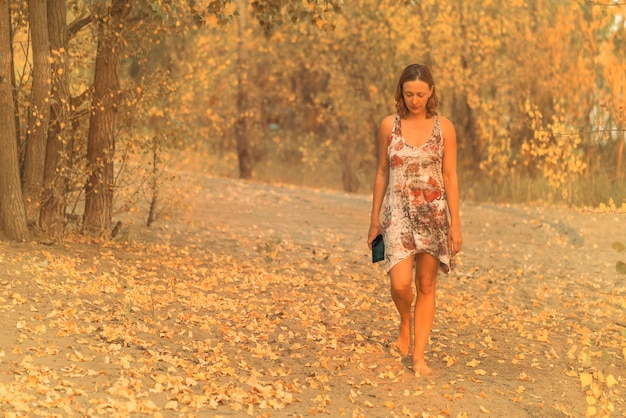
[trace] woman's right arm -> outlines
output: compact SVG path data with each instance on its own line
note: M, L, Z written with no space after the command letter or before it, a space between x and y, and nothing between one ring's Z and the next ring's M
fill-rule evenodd
M368 234L368 245L371 249L371 244L375 237L382 232L380 220L380 213L386 190L388 185L389 175L389 167L387 151L390 136L392 132L395 115L391 115L384 118L380 125L378 137L378 163L373 190L373 198L370 227Z

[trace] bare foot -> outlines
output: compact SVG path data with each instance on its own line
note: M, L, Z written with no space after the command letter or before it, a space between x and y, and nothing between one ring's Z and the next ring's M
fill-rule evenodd
M401 323L399 336L397 341L398 347L402 355L406 356L408 354L410 345L410 323Z
M413 364L413 370L415 373L419 373L420 376L424 376L429 375L432 373L432 369L425 364L425 361L421 360L423 361L415 361Z

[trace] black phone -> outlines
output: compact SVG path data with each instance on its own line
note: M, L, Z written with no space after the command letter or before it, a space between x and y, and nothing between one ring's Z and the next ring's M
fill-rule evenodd
M378 234L372 243L372 263L375 263L384 260L384 242L383 238L381 234Z

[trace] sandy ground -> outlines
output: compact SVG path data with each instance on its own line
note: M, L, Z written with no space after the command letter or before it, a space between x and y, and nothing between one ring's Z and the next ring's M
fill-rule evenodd
M127 217L121 234L111 242L71 236L58 245L0 243L0 318L4 336L0 342L0 411L6 416L225 416L478 417L539 417L626 416L626 277L616 274L615 261L626 258L611 249L612 242L626 243L626 215L592 213L552 207L462 204L464 247L455 273L439 277L437 316L426 356L435 373L427 377L415 376L410 369L411 360L398 354L395 343L399 321L389 295L387 278L381 265L371 265L365 241L371 208L369 196L200 176L186 175L179 186L190 194L172 219L161 219L150 229Z

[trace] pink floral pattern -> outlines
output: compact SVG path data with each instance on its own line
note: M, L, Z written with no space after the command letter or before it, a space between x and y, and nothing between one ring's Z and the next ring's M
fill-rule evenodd
M437 115L434 116L434 125L430 136L426 143L420 147L413 147L405 143L401 129L401 118L397 115L387 149L390 169L382 226L384 231L385 253L385 267L387 272L399 262L417 253L427 253L437 258L443 271L447 273L454 268L454 261L450 255L448 240L449 223L447 201L444 187L442 170L444 147L440 124Z

